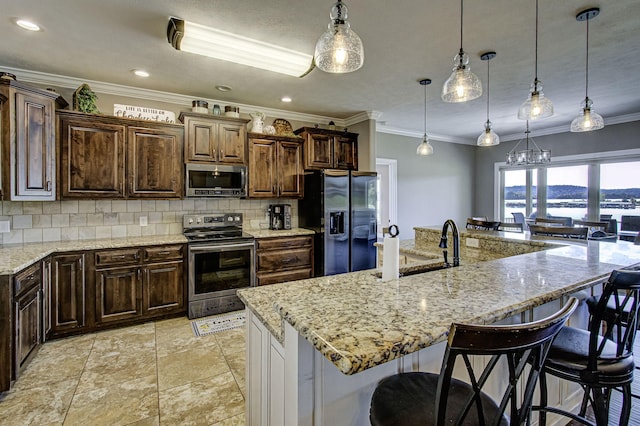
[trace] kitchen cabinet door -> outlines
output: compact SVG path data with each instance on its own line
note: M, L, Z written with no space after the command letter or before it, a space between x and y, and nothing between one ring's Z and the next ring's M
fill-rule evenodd
M73 117L61 116L59 133L61 150L60 154L61 160L60 170L61 186L61 197L65 199L90 198L121 198L125 196L125 178L124 174L125 154L124 147L126 134L124 125L114 124L94 119L89 116L79 116Z
M144 315L152 315L170 313L183 311L185 305L184 288L184 266L183 261L176 261L174 262L162 263L149 265L144 268L143 293L143 303L142 307Z
M3 80L0 84L1 110L0 137L2 148L2 182L3 196L5 200L26 201L33 200L46 201L55 200L56 194L55 112L55 100L58 94L32 87L20 82Z
M86 324L85 297L85 268L84 254L65 254L52 256L52 292L51 297L52 335L56 336L78 331L84 328Z
M185 162L229 164L233 165L246 164L246 152L247 148L246 127L248 120L236 118L223 117L197 113L183 112L179 118L185 125Z
M161 129L134 127L129 127L127 137L128 152L127 175L129 182L128 197L133 198L181 198L183 193L182 148L182 131L174 128Z
M18 298L15 302L16 321L15 360L16 375L23 367L30 356L41 343L41 288L37 285Z
M303 181L302 144L297 142L279 141L277 158L278 190L277 192L279 197L288 198L302 198L304 191Z
M322 169L333 168L333 143L332 136L325 134L317 134L311 133L306 136L305 145L305 165L307 169Z
M358 170L357 151L357 140L349 136L342 136L338 135L334 137L334 168L339 169L354 170Z
M248 196L254 198L272 198L277 197L277 168L276 164L277 146L277 141L268 139L255 139L251 138L249 144L249 168L248 173L249 185Z
M96 323L101 324L132 319L139 317L142 313L141 304L141 269L136 266L131 267L119 268L110 268L96 271Z
M218 124L218 162L225 164L245 164L246 136L245 124L231 123L222 122Z

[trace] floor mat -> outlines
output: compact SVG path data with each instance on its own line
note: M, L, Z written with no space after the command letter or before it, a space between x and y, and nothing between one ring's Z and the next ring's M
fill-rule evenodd
M245 322L245 311L237 311L230 313L207 317L205 318L194 320L191 323L194 333L197 337L214 333L244 326Z

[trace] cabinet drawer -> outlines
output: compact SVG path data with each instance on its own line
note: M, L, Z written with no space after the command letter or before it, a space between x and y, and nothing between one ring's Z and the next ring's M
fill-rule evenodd
M111 265L120 265L132 263L137 263L140 258L140 249L125 249L121 250L95 251L95 263L96 267Z
M268 271L274 271L286 269L310 267L312 262L312 254L310 248L300 248L284 251L273 251L257 253L257 269L259 272Z
M282 249L286 249L292 247L312 246L312 236L301 236L299 237L278 238L260 239L256 239L257 246L257 250Z
M151 247L144 249L144 258L145 262L155 262L169 260L178 260L183 259L184 255L184 245L177 245L175 246Z
M20 296L20 294L25 292L36 286L40 286L41 280L41 273L40 264L39 262L16 274L14 281L14 296Z
M267 285L310 278L312 277L312 272L311 268L306 268L304 269L299 269L291 271L282 272L266 273L261 273L257 275L257 285Z

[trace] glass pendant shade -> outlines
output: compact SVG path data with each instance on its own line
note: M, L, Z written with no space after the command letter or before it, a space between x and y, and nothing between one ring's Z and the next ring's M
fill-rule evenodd
M586 21L586 28L587 32L586 43L585 87L585 98L581 104L581 114L571 122L570 131L573 132L586 132L601 129L604 127L604 121L601 115L597 114L592 108L593 102L588 96L589 66L589 20L594 18L599 15L599 8L592 8L581 11L575 18L579 21Z
M422 156L427 156L432 155L434 151L432 146L429 141L427 135L427 86L431 84L431 79L421 79L419 81L420 85L424 86L424 133L422 141L418 146L416 150L416 154Z
M580 115L571 122L570 132L584 132L602 129L604 126L604 121L602 116L592 110L592 103L591 99L587 98L582 102L582 109Z
M424 156L432 155L433 153L433 147L430 143L426 135L427 134L425 134L422 141L418 146L416 152L417 155Z
M326 31L321 35L316 44L314 58L315 64L320 70L331 73L346 73L355 71L362 67L364 62L364 51L362 42L359 36L350 28L350 24L347 20L348 10L345 4L340 0L332 6L330 16L331 20Z
M485 125L485 131L478 137L477 142L477 146L494 146L500 144L500 139L498 135L491 129L491 123L488 119Z
M542 91L542 85L540 81L536 79L531 87L531 91L527 99L520 107L517 114L518 119L532 121L552 116L554 112L553 108L553 104L549 99L545 97Z
M482 85L479 79L470 69L468 65L469 59L467 54L461 49L454 59L455 66L452 73L443 86L441 98L444 102L453 103L466 102L477 98L482 95Z

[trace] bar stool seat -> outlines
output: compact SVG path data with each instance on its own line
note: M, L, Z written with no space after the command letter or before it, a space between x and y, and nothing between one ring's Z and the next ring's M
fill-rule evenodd
M566 327L561 330L552 347L552 355L547 359L546 366L547 370L553 370L555 375L566 375L572 377L575 371L579 369L584 370L589 358L589 343L590 331L570 327ZM632 380L634 367L633 356L625 357L619 360L616 353L618 348L616 343L606 339L600 358L597 363L597 368L587 373L600 375L601 379L599 382L604 385L617 385L621 381ZM598 346L605 340L601 337L598 341Z
M589 331L570 327L564 327L552 344L540 379L540 405L532 408L541 411L540 424L546 425L546 411L563 415L585 424L593 424L585 417L587 406L591 403L597 426L609 426L609 402L612 389L622 390L622 406L618 425L628 425L631 411L631 384L634 374L633 343L637 329L638 313L640 306L640 271L614 270L605 284L601 296L591 301ZM579 384L584 390L582 404L578 415L567 411L547 406L546 374L548 374Z
M572 298L557 313L539 321L515 325L488 325L452 324L441 368L440 374L421 372L402 373L388 377L380 381L373 394L370 407L370 422L374 426L475 425L521 425L530 419L533 395L537 381L553 339L562 328L578 304L577 298ZM494 400L485 392L485 388L494 385L496 381L506 384L500 397ZM463 361L468 377L468 382L452 377L457 360ZM474 369L471 355L480 356L487 361L483 368Z

